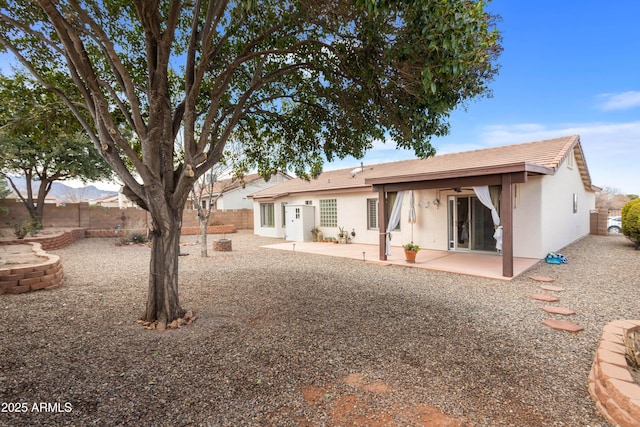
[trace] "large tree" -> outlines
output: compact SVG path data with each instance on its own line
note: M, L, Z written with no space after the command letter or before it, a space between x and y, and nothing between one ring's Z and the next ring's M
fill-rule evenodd
M19 73L9 77L0 75L0 97L3 101L0 107L0 178L6 178L36 224L42 224L44 211L44 201L54 182L72 179L89 180L98 180L112 177L112 171L98 152L91 146L90 141L80 124L60 98L40 84L31 80L25 75ZM25 188L16 184L15 175L25 178Z
M144 320L157 321L160 328L184 314L178 299L178 246L182 212L194 182L220 160L230 138L242 141L245 157L265 175L281 169L309 176L319 172L324 160L351 155L360 158L375 140L389 139L423 157L433 154L430 136L447 134L449 113L463 102L486 93L495 72L500 38L486 9L486 0L284 0L280 1L238 0L36 0L32 1L2 0L0 4L0 43L15 54L23 65L66 101L84 125L95 145L123 181L125 192L152 216L152 245L148 298ZM64 65L82 94L87 121L83 112L44 71ZM138 138L124 138L120 117ZM176 138L180 137L184 151L178 156ZM128 170L131 163L139 180Z

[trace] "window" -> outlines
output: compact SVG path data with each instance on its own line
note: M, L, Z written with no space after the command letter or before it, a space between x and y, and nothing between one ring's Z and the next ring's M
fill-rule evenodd
M575 160L574 153L575 152L571 151L568 156L567 161L567 166L569 169L573 169L575 164Z
M306 200L305 203L305 205L312 205L312 200Z
M287 202L282 202L281 205L282 226L284 228L286 228L286 210Z
M262 227L275 227L274 203L261 203L260 206L260 218Z
M207 209L207 202L206 200L202 200L201 203L203 209Z
M378 229L378 199L367 199L367 229L374 230Z
M319 199L320 215L320 227L337 227L337 203L336 199Z

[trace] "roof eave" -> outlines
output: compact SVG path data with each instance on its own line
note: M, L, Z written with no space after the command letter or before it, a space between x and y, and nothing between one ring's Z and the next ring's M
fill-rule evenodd
M427 173L386 177L369 178L365 179L365 184L370 185L411 182L418 181L427 181L466 177L505 174L524 172L535 174L553 175L555 170L538 164L527 162L516 162L516 163L477 167Z

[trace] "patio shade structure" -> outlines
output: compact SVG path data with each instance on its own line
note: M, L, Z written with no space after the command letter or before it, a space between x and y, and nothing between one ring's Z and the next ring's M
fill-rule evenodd
M540 173L540 166L522 162L514 164L492 168L483 168L479 170L460 170L454 171L460 176L454 177L447 177L445 173L397 176L366 179L366 183L372 185L372 191L377 192L380 201L386 200L387 192L395 192L424 189L443 189L489 185L501 185L501 211L500 215L502 230L503 277L513 277L513 205L512 188L513 184L526 182L528 173ZM379 217L379 223L383 229L380 230L380 260L387 260L386 247L386 239L387 231L386 226L387 210L386 203L381 203L378 213ZM542 172L550 175L553 171L546 170Z

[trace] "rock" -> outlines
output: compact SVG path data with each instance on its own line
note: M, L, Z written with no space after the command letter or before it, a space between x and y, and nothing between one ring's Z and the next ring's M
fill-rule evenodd
M167 325L165 320L159 320L157 323L156 328L159 332L163 332L166 330L167 326Z
M545 282L549 283L554 281L555 279L545 276L530 276L529 278L536 281Z
M540 309L548 313L554 314L565 315L572 315L576 312L572 310L564 307L548 306L544 306Z
M564 288L556 286L550 285L540 285L540 287L541 289L555 292L561 292L565 290Z
M548 319L541 322L545 325L552 328L557 330L561 330L570 332L575 333L582 331L584 327L577 325L570 322L562 321L552 319Z
M179 325L177 320L173 320L168 326L169 329L176 329L180 326Z
M559 299L555 297L543 294L534 294L530 295L531 298L537 300L549 302L555 302L559 301Z

